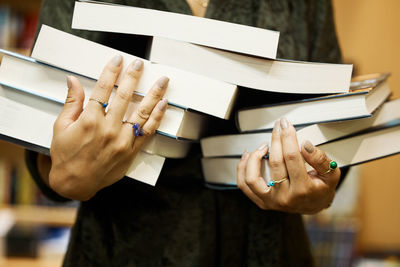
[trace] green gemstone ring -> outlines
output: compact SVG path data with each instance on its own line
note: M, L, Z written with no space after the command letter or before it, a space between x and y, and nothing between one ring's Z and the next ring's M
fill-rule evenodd
M329 169L325 172L321 175L323 175L327 174L331 172L337 168L338 166L337 162L333 161L330 161L329 165Z

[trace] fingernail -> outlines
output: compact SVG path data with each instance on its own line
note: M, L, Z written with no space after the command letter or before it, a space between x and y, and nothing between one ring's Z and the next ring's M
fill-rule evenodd
M280 119L280 126L282 129L286 129L288 126L288 122L286 118L284 117Z
M71 76L67 76L67 86L69 90L72 86L72 83Z
M139 59L136 59L133 64L134 65L131 65L134 70L136 71L140 71L142 69L143 65L143 61Z
M268 147L268 143L266 142L264 143L257 149L261 151L266 149Z
M116 66L116 67L121 65L122 61L122 57L121 55L117 55L113 57L111 61L112 65Z
M247 150L242 154L242 158L241 156L242 160L243 160L248 158L249 154Z
M309 141L308 140L304 142L303 145L304 149L309 153L310 153L310 154L314 152L314 148L313 144Z
M168 100L164 98L164 99L161 100L159 106L160 110L165 111L167 108L168 104Z
M278 132L280 132L280 121L278 120L279 121L275 121L273 131Z
M169 78L168 78L164 76L160 78L157 82L158 86L161 88L165 88L167 85L169 81Z

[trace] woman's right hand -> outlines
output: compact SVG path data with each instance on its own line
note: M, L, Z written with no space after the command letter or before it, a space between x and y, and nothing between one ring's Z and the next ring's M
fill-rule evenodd
M49 176L49 186L62 196L72 199L84 201L90 199L100 190L118 181L124 176L140 148L148 136L153 134L159 125L167 107L167 99L162 99L168 85L168 78L164 77L159 79L143 99L139 106L126 121L139 124L143 131L144 135L135 137L132 124L123 122L126 111L143 69L143 62L138 59L131 63L124 74L114 97L106 114L101 102L107 103L122 68L122 56L115 56L105 67L91 95L90 100L83 111L83 106L85 95L82 87L77 79L71 76L67 78L69 91L66 102L62 111L54 125L53 138L50 150L51 160L51 168Z

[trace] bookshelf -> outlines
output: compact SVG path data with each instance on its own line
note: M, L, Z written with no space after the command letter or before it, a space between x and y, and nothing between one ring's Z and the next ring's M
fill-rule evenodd
M75 220L77 211L76 207L57 204L46 200L34 183L25 165L24 154L24 148L4 141L0 141L0 214L6 214L11 215L12 223L50 228L59 227L65 227L70 228L73 224ZM42 0L2 0L0 3L0 48L5 49L26 55L30 55ZM11 258L4 257L3 252L5 251L2 242L5 242L4 236L0 236L0 266L61 266L63 255L58 255L50 257L26 258L15 257ZM0 228L6 223L0 220Z
M7 6L12 8L15 10L22 12L37 12L39 11L42 0L3 0L0 2L0 6Z

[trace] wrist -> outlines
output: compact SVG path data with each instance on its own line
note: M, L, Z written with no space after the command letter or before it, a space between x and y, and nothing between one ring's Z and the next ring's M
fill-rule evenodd
M63 168L56 166L52 166L50 171L49 178L49 186L57 193L62 196L70 199L82 201L86 201L92 198L100 189L98 185L93 182L97 180L95 178L88 177L83 174L75 174Z

